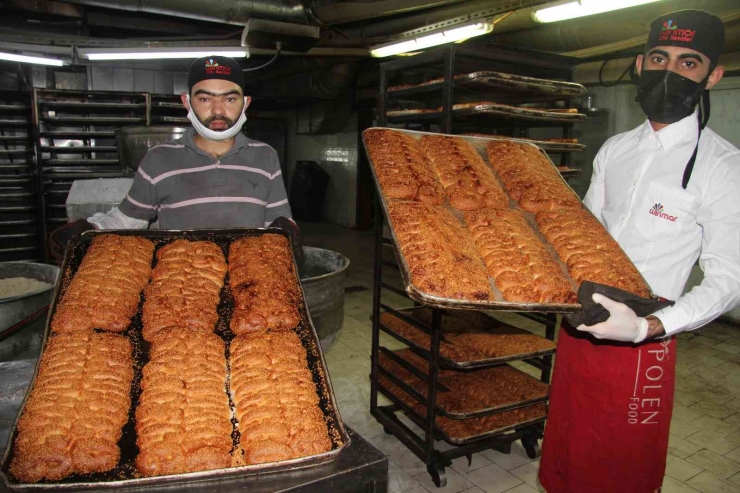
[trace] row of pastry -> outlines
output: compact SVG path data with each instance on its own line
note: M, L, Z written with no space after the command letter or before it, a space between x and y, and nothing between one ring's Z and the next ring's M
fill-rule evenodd
M221 248L210 242L175 241L158 249L156 268L150 269L155 245L141 237L104 235L94 239L60 303L52 321L53 334L41 359L39 372L18 427L11 472L21 481L57 480L67 476L112 470L120 460L119 440L129 415L134 364L130 339L121 334L93 332L98 328L120 333L129 326L144 288L145 302L142 309L143 337L150 343L149 360L142 370L141 391L136 412L137 469L144 475L162 475L228 467L239 464L286 460L332 449L304 349L297 333L299 291L287 241L279 235L248 237L231 243L228 268ZM213 333L218 317L217 311L227 269L230 275L230 291L235 300L230 351L221 337ZM284 410L284 426L265 431L262 420L266 408L273 418ZM244 369L244 361L260 361L265 372L255 381L255 369ZM234 421L242 438L238 447L234 446ZM236 405L238 420L234 420L230 398ZM293 419L298 408L306 419ZM265 277L266 271L283 281ZM273 263L268 255L279 257Z
M546 157L534 146L506 140L491 141L485 148L490 167L474 147L463 138L440 135L425 135L418 139L408 134L388 129L369 129L364 132L365 141L381 190L389 205L389 216L414 283L426 293L446 298L486 301L496 299L487 276L493 278L495 286L505 301L528 303L567 303L576 301L573 286L588 280L624 289L642 296L650 295L648 289L638 272L597 220L587 211ZM463 217L464 227L446 206L447 202ZM530 223L522 211L534 214L536 225ZM552 245L555 256L539 237L538 232ZM567 265L567 275L557 260Z

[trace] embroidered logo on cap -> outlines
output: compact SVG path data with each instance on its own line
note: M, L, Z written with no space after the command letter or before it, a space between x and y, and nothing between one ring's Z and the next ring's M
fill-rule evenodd
M212 74L231 75L231 66L222 66L216 61L212 59L205 60L205 74Z
M673 41L689 43L693 41L694 35L696 34L696 30L684 29L679 29L677 24L674 25L672 20L664 21L661 28L661 32L658 41Z
M651 215L674 222L677 220L678 216L672 216L664 212L664 206L660 203L658 203L653 205L649 212Z

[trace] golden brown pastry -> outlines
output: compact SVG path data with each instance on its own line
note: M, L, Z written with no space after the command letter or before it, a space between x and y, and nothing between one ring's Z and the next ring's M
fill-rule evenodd
M506 301L528 303L567 303L576 301L576 295L570 282L564 274L560 266L552 257L550 253L528 224L521 212L511 209L484 209L465 213L464 218L470 233L497 287Z
M506 365L502 367L497 367L465 373L446 370L440 373L439 380L442 389L437 396L437 405L451 413L467 413L545 397L548 391L547 385L515 369ZM545 417L546 411L546 404L535 404L481 417L457 420L440 416L436 417L436 426L453 439L463 439L506 428L524 422ZM380 366L426 397L427 384L422 380L381 353ZM412 408L415 413L423 419L426 414L426 404L421 403L386 377L380 374L379 379L380 386L404 403ZM427 371L426 361L408 350L403 350L395 353L424 372Z
M250 332L261 332L293 329L300 323L299 307L301 299L292 253L288 240L284 236L275 234L247 237L235 241L231 244L229 252L229 286L235 302L235 308L231 322L231 330L237 335Z
M582 208L573 208L537 213L536 218L539 229L551 244L560 258L568 267L571 276L578 285L585 280L622 289L645 298L650 296L650 291L639 272L616 242L591 213Z
M474 243L462 224L445 207L405 202L392 202L388 207L391 224L396 234L402 254L409 268L412 283L427 294L448 298L485 301L494 299L487 272L475 249Z
M85 330L100 329L116 332L122 332L129 326L130 320L136 313L140 298L140 293L149 280L154 247L152 242L143 238L134 236L100 235L93 240L54 314L51 325L52 331L59 333Z
M548 210L554 210L566 207L582 207L580 200L565 183L559 173L551 163L536 146L509 141L497 141L486 144L489 161L511 198L515 200L523 210L535 213Z
M508 207L508 197L502 189L490 168L486 164L473 146L462 138L439 135L426 135L420 139L419 144L431 160L452 206L459 210L475 210L487 207L496 207L501 208Z
M14 446L14 457L9 471L22 482L37 482L41 480L59 480L73 474L85 474L108 471L116 467L120 457L120 450L117 444L122 434L122 428L128 420L130 405L130 391L133 374L132 347L130 341L121 335L83 331L76 331L51 337L42 356L36 381L17 425L18 434Z
M407 200L430 204L443 204L446 200L444 190L437 178L432 164L420 147L417 139L398 131L374 128L363 131L365 143L384 197L390 200Z
M136 410L136 429L139 454L136 459L137 471L146 476L174 474L230 467L233 447L231 413L227 391L227 369L224 342L215 334L183 327L163 328L159 336L151 344L149 362L144 366L139 404Z
M217 308L227 269L225 258L221 248L213 242L203 241L191 241L179 239L164 246L157 251L157 264L152 273L152 280L145 290L146 301L143 306L143 336L146 341L153 341L163 329L173 327L185 327L212 333L218 319Z
M324 416L318 405L319 400L312 374L307 365L307 354L298 335L292 331L247 334L236 337L230 344L230 390L239 427L241 461L248 464L279 461L313 455L331 450L332 446Z

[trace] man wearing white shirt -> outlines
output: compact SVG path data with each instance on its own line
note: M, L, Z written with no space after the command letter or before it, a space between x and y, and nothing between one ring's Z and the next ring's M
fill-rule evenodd
M673 399L676 350L673 334L701 327L739 303L740 290L740 151L705 126L709 115L708 90L717 84L725 71L716 63L725 41L722 20L703 11L687 10L665 14L652 22L645 53L635 61L640 78L637 98L648 119L640 127L609 139L596 156L591 184L584 201L632 260L656 295L676 303L642 319L627 306L595 293L593 300L610 311L609 320L592 326L565 327L561 330L551 392L551 401L540 472L540 481L549 493L633 492L648 493L659 491L663 479ZM705 275L701 284L682 296L683 289L697 258Z

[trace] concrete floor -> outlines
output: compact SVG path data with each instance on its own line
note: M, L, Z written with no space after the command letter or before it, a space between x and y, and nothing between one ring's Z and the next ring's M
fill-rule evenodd
M451 493L532 493L543 490L537 479L539 460L530 460L519 443L514 444L510 456L489 450L475 455L469 467L466 459L459 459L447 470L448 484L442 489L434 487L423 463L396 439L384 433L382 428L369 413L369 377L370 369L373 244L372 231L362 232L323 223L303 223L305 245L327 248L344 253L351 261L345 287L353 288L345 297L344 327L325 357L343 420L389 457L389 492L423 493L428 491ZM740 331L737 327L715 322L696 332L679 335L675 404L672 423L663 493L740 493ZM543 333L541 326L510 314L506 321L539 334ZM384 291L383 300L393 306L409 306L409 301ZM390 349L403 348L402 344L381 333L381 343ZM532 367L519 363L514 366L536 374ZM384 280L395 274L389 269ZM450 447L441 441L439 448Z

